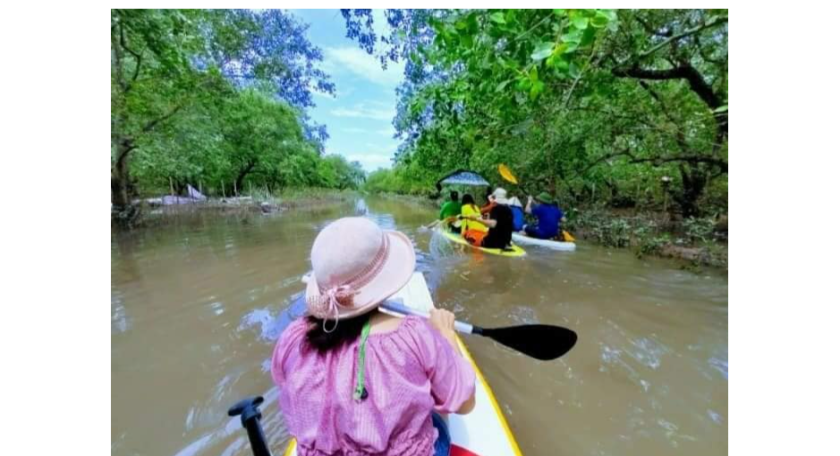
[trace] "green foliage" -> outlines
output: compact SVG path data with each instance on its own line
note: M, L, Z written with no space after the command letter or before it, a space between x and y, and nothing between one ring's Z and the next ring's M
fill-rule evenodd
M612 247L626 247L630 245L631 235L631 226L625 219L614 219L605 224L595 226L592 232L593 237L598 243Z
M686 219L683 223L686 236L690 241L704 243L708 242L714 239L715 220L711 217L706 217L704 218L692 218Z
M373 172L369 175L363 187L364 191L371 193L395 193L415 195L429 195L439 177L425 169L420 163L415 162L410 164L397 167L394 169L380 169Z
M422 77L408 80L400 91L402 97L395 125L405 141L389 179L382 177L376 187L405 193L412 182L428 183L461 166L483 173L496 184L502 184L495 169L500 162L509 165L520 180L520 190L532 194L547 190L566 204L601 204L618 207L670 208L690 217L703 212L725 211L728 137L727 78L728 64L726 12L718 10L439 10L423 13L435 37L429 41L417 26L401 30L412 56L409 66L422 66ZM673 181L667 189L661 182L665 175Z
M324 188L351 189L357 188L365 182L365 174L359 162L349 162L341 156L332 155L327 157L319 162L318 175L321 181L319 186Z
M544 10L494 9L490 10L410 10L402 28L394 30L387 44L406 61L406 81L399 89L398 113L394 123L403 142L392 169L373 172L366 181L360 166L338 157L323 157L304 122L309 82L296 75L310 73L317 55L293 23L278 12L263 13L244 10L112 10L112 188L115 205L125 204L131 194L164 190L189 184L217 194L256 188L273 190L314 186L343 189L363 186L367 191L428 194L439 177L459 167L481 172L495 185L505 185L495 169L505 162L519 178L518 194L553 193L565 209L580 205L679 210L686 218L726 212L728 160L728 31L726 10L643 10L565 9ZM652 236L604 219L599 237L616 246L635 236ZM329 87L324 75L311 73L315 87ZM697 221L691 239L708 239ZM293 60L283 58L297 46L302 49Z
M134 157L134 176L142 193L157 193L169 190L170 178L178 189L190 184L196 187L200 185L210 193L232 195L235 182L238 193L254 187L272 190L288 187L317 187L341 189L355 189L364 181L364 173L359 162L349 163L343 157L334 155L321 157L314 145L304 137L298 112L287 105L255 90L238 91L224 99L206 104L194 104L157 133L148 137Z
M637 254L640 256L657 254L663 247L671 242L671 237L668 233L661 235L646 235L638 238Z
M112 200L116 206L124 206L136 194L168 192L171 186L180 192L189 184L210 194L231 195L256 188L271 191L292 187L357 188L365 178L360 163L350 163L338 156L321 157L319 144L305 131L305 114L301 109L309 104L309 82L323 90L332 90L324 75L306 62L321 56L301 35L303 28L281 12L254 12L242 10L111 10L112 170Z
M714 235L714 218L691 218L680 221L662 217L661 214L646 212L623 213L613 210L590 208L585 210L572 210L566 215L569 219L564 228L574 234L578 239L596 242L609 247L630 247L639 258L648 255L657 255L687 259L693 262L718 266L726 265L726 247L718 243L710 242Z
M219 184L226 180L231 186L239 171L250 167L249 172L272 173L271 165L278 161L289 149L288 143L296 145L302 142L296 114L289 108L253 91L247 90L203 106L192 105L188 111L179 116L153 137L148 147L143 148L138 152L136 177L142 182L164 183L170 178L186 183L194 183L198 180L204 180L208 183ZM287 147L276 147L280 143Z

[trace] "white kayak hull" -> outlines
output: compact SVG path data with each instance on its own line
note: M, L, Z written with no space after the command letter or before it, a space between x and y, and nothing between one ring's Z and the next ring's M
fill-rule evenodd
M452 454L486 456L521 456L521 452L505 418L488 384L463 343L459 337L459 344L477 373L476 394L476 406L470 414L464 415L452 414L448 416L448 424L453 445ZM422 273L415 272L409 282L391 299L401 301L406 306L425 311L431 310L434 306L429 290ZM285 455L297 455L294 440L287 447Z
M513 233L512 240L521 245L532 245L544 247L554 250L561 251L574 251L576 248L576 244L572 242L562 242L558 241L534 238L517 233Z

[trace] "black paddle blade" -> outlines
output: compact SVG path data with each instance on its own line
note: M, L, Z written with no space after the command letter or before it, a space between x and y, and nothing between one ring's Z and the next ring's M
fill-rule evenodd
M574 347L578 338L576 333L569 329L557 326L536 324L498 328L474 328L474 333L488 337L506 346L539 360L554 360L564 355Z

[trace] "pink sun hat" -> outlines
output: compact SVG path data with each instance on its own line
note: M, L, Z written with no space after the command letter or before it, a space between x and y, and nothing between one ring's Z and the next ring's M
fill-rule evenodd
M306 296L307 307L310 314L321 319L342 320L366 313L397 292L409 281L414 271L416 259L413 244L407 236L397 231L383 230L369 219L360 217L346 217L331 223L320 232L314 241L311 252L312 272L307 283Z

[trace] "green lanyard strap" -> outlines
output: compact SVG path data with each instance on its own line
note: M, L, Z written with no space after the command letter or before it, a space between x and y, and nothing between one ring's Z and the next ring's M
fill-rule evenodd
M368 393L365 387L365 368L366 344L370 331L370 321L368 320L363 327L361 335L361 340L359 346L357 365L357 377L356 386L354 390L354 399L358 401L366 399L368 395Z

